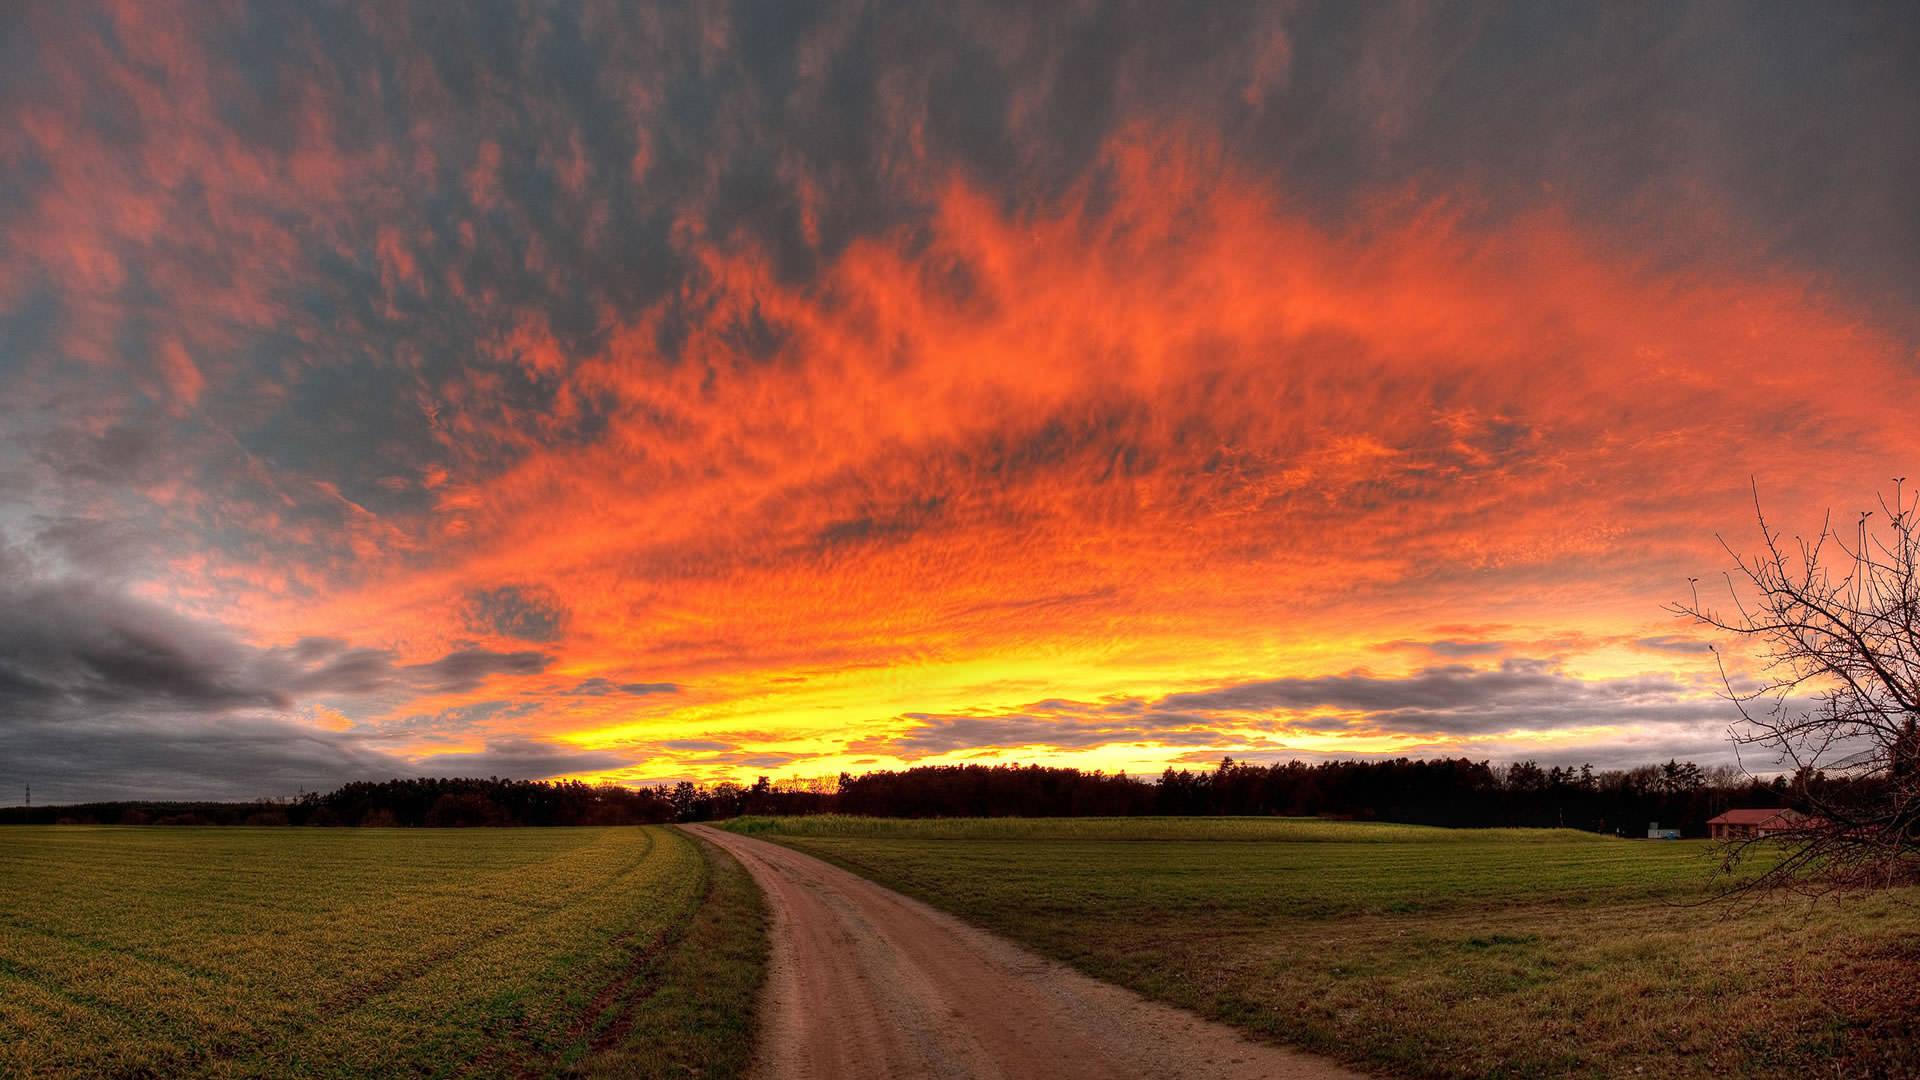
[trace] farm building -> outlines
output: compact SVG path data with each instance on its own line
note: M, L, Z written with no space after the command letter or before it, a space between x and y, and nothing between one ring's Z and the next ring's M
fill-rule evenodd
M1709 835L1715 839L1742 839L1766 836L1790 831L1803 827L1807 820L1805 815L1790 809L1734 809L1721 814L1708 822Z

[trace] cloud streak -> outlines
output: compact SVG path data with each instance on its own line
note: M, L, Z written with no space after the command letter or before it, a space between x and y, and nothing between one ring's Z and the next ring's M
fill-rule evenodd
M1409 752L1484 755L1486 747L1525 748L1530 738L1563 757L1611 758L1622 740L1645 743L1649 731L1659 740L1698 740L1703 733L1724 736L1728 715L1725 702L1698 686L1661 674L1585 680L1534 660L1510 659L1493 668L1450 665L1393 677L1356 673L1337 676L1265 680L1159 697L1095 702L1053 699L1010 712L963 715L907 714L903 730L849 744L849 753L890 755L907 760L985 747L1008 751L1083 750L1128 743L1164 747L1214 747L1271 758L1342 753L1402 755ZM1710 759L1730 758L1731 748L1722 737L1703 753ZM1172 760L1204 761L1208 752L1187 751ZM1370 738L1380 749L1354 742Z

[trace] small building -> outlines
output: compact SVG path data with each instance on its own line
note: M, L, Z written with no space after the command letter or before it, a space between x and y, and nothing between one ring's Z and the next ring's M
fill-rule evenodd
M1675 840L1681 839L1682 833L1678 827L1663 827L1655 820L1649 824L1647 835L1649 839Z
M1809 819L1803 813L1790 809L1737 809L1724 812L1708 822L1709 835L1714 839L1750 839L1794 831L1806 827Z

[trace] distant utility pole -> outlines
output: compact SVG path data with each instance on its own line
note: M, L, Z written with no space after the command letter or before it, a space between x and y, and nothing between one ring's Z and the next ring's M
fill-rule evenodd
M30 784L26 785L25 798L25 806L29 808L31 807L31 789Z

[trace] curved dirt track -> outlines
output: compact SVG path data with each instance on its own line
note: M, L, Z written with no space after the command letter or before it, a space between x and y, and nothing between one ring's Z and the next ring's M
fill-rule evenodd
M764 890L772 919L772 951L753 1075L771 1080L844 1080L848 1078L1124 1078L1199 1077L1242 1080L1360 1080L1360 1074L1309 1055L1252 1042L1238 1032L1073 971L920 903L800 852L704 826L689 827L737 857Z

